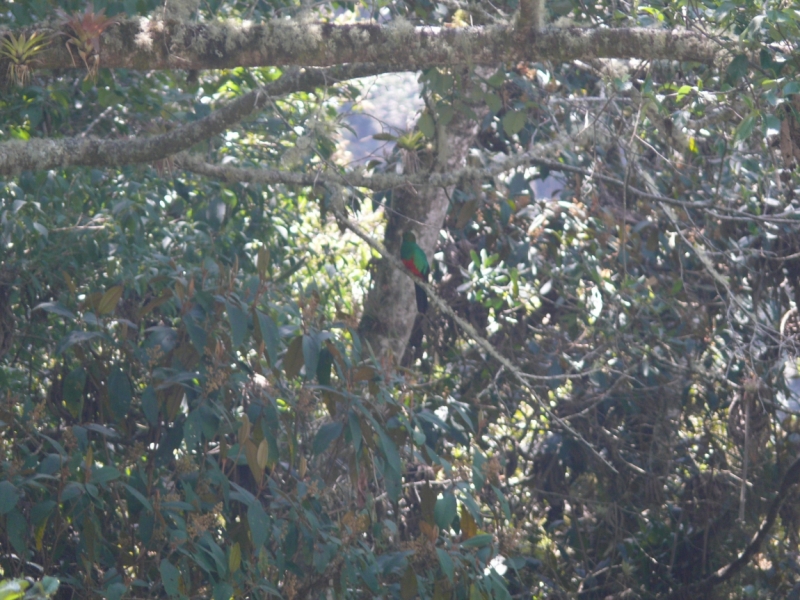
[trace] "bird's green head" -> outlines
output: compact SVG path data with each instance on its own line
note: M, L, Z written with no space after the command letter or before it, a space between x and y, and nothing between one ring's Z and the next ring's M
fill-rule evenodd
M413 232L408 231L403 234L403 242L408 243L416 243L416 238Z

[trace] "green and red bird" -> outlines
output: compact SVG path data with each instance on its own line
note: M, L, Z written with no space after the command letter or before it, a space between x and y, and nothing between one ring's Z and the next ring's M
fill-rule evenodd
M403 240L400 251L403 264L415 275L427 283L430 271L430 267L426 256L423 250L417 245L415 235L411 232L406 232L403 236ZM416 303L420 313L425 313L428 305L428 300L425 291L419 286L415 284Z

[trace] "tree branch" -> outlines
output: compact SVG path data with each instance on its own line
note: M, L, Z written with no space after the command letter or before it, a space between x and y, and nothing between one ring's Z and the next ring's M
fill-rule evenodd
M526 35L532 32L535 33L541 31L544 27L544 0L520 0L517 25L519 34Z
M284 73L281 78L263 87L248 93L203 118L163 134L148 137L117 140L101 140L81 136L59 139L33 139L25 141L11 141L0 144L0 175L14 175L25 170L35 171L74 166L106 167L157 161L187 149L197 143L222 132L264 106L269 97L299 91L310 91L337 81L377 74L388 70L385 66L370 64L356 64L330 68L292 69Z
M376 190L386 190L408 185L416 187L443 187L457 185L466 180L478 180L494 177L521 166L539 166L554 171L577 174L627 189L631 195L685 208L708 208L713 204L709 201L686 202L637 188L620 179L597 173L591 170L537 157L541 155L541 148L517 154L485 167L470 167L444 172L410 174L368 173L356 171L341 173L323 170L302 172L260 168L251 168L212 164L204 161L196 155L180 154L175 158L178 166L194 173L215 178L228 183L243 182L266 184L309 185L343 185Z
M100 67L144 70L167 69L214 69L268 66L327 66L349 63L380 63L390 65L394 71L419 70L431 67L459 64L496 65L500 62L541 61L564 62L580 58L637 58L645 60L676 60L714 64L723 50L711 41L692 31L643 28L550 29L539 31L533 28L520 32L510 25L449 28L415 27L405 20L397 20L385 25L374 23L336 24L277 19L258 24L248 21L193 23L175 19L125 19L102 34ZM54 43L37 56L37 68L75 68L73 58L64 44ZM68 27L61 26L62 31L55 32L54 39L69 39ZM536 12L525 9L523 19L533 18Z
M772 501L768 510L766 517L751 541L740 555L733 561L720 569L705 579L695 584L681 588L666 596L666 600L679 600L692 597L706 597L712 588L730 579L743 568L758 551L776 521L780 509L792 487L800 480L800 458L796 458L783 477L778 493Z

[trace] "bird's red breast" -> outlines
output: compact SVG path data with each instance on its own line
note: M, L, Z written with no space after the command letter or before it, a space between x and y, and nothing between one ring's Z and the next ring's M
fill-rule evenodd
M413 259L402 259L403 264L416 276L423 279L421 272L417 268L414 263Z

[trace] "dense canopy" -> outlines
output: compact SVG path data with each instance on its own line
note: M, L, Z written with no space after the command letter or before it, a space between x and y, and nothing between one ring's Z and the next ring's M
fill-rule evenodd
M790 0L620 0L592 3L581 0L377 0L354 2L272 0L8 0L0 9L0 600L59 598L413 598L450 599L794 598L800 596L800 461L800 381L796 343L800 334L800 176L800 8ZM374 91L398 72L414 72L421 106L408 128L376 109L409 90ZM415 284L428 307L419 312Z

